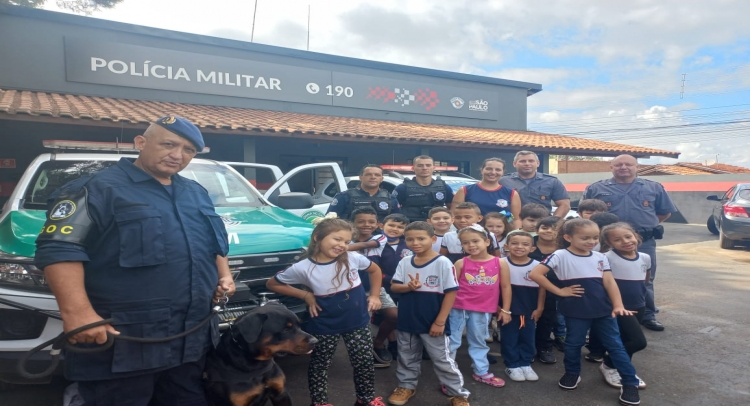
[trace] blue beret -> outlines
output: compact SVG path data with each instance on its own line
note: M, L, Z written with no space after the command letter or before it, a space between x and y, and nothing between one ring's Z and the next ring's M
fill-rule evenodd
M177 116L166 116L157 119L155 123L173 133L191 142L196 148L198 152L201 152L205 146L205 143L202 135L199 129L187 119Z

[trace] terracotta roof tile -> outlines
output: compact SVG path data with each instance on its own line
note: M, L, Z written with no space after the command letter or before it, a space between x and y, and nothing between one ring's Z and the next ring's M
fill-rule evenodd
M732 165L717 163L708 166L714 169L725 171L731 173L750 173L750 168L743 167Z
M164 114L174 114L186 117L203 129L213 128L241 132L260 132L271 136L275 133L289 133L398 142L412 142L458 146L474 146L481 145L514 148L536 149L565 154L593 154L612 155L627 153L643 156L647 155L677 157L678 152L543 133L450 126L316 115L296 113L186 104L179 103L133 100L102 97L0 89L0 114L46 116L100 121L123 122L146 125Z

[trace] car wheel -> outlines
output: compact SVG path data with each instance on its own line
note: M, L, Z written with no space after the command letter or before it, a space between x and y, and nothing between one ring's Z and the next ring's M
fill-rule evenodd
M710 216L707 221L707 227L709 232L715 235L719 235L720 234L715 222L713 216Z
M734 249L735 245L734 241L726 237L723 232L719 229L719 236L720 248L723 249Z

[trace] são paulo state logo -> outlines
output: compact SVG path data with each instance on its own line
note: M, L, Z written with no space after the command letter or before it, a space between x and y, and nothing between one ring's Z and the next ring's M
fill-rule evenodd
M65 219L69 217L74 214L76 210L76 206L74 202L69 200L64 200L59 202L54 206L50 212L49 219L52 220L60 220Z

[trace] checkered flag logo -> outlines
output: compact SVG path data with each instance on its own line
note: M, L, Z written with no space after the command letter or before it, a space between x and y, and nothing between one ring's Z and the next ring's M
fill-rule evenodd
M437 106L440 101L437 92L429 89L428 87L424 89L418 89L415 94L416 98L416 101L428 111L432 109Z
M395 99L396 96L394 92L389 89L391 88L378 86L374 88L369 88L369 92L366 98L371 99L380 100L384 103L390 102L390 101Z
M415 101L415 95L411 94L409 90L405 89L396 88L393 92L397 95L394 100L395 103L401 103L401 106L406 106Z

